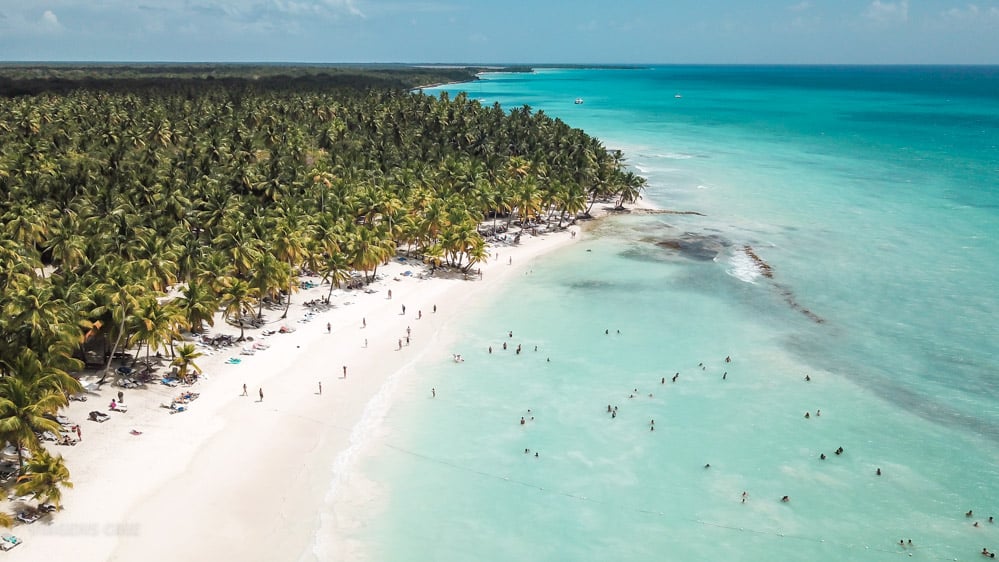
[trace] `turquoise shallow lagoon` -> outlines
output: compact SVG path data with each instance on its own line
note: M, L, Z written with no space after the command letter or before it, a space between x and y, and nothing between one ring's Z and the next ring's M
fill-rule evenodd
M384 441L367 452L357 469L383 486L383 508L353 538L362 542L373 560L706 560L884 560L898 555L925 560L978 559L983 547L999 551L999 526L986 520L999 514L999 359L999 256L999 70L993 68L665 67L629 70L542 70L532 74L492 74L473 84L447 87L508 108L529 104L624 150L630 164L649 179L648 198L659 206L703 215L620 216L603 221L581 243L538 261L494 302L481 303L458 325L461 366L443 358L420 367L420 383L401 383L383 423ZM747 255L747 245L773 269L769 279Z

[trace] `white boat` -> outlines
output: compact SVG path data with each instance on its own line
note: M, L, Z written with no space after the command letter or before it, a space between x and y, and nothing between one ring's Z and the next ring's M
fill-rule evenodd
M584 103L584 100L581 98L576 98L574 102L574 103L578 105Z
M681 99L682 97L682 95L680 94L675 94L674 97L676 99Z

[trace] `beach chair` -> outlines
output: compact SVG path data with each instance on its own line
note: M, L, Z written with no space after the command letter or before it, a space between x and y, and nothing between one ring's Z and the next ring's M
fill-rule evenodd
M254 355L255 351L252 347L243 347L240 352L241 355Z
M106 421L111 417L106 414L102 412L98 411L91 411L88 416L89 420L101 423Z
M127 413L128 409L127 405L122 403L117 403L114 408L109 408L113 411L115 411L121 413Z
M5 534L0 537L0 550L8 551L21 544L23 542L19 538L13 535L9 534Z
M22 511L17 514L16 519L21 522L27 524L32 524L41 518L42 514L37 511L32 510L28 511Z

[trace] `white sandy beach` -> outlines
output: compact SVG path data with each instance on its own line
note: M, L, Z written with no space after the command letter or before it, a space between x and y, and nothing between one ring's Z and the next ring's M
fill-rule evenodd
M419 357L450 357L455 336L447 328L472 301L490 298L489 294L542 255L580 239L566 232L524 237L520 245L493 247L494 258L482 266L483 277L419 279L425 267L416 261L394 261L378 270L379 280L370 286L375 292L334 290L331 308L302 324L307 308L294 304L327 296L329 284L296 293L287 321L280 321L281 309L264 312L271 330L287 324L296 332L262 337L257 329L246 334L271 346L251 356L241 356L237 345L196 360L206 375L192 387L169 387L152 383L145 389L124 391L128 413L109 412L112 418L103 424L86 420L88 411L106 408L119 389L108 384L86 402L73 402L65 415L82 426L82 442L75 447L51 446L66 457L75 487L63 493L64 510L31 525L20 525L11 530L25 543L4 556L13 560L292 560L319 560L312 543L322 514L344 529L363 516L364 498L341 510L334 498L332 514L327 507L332 481L349 479L353 460L371 432L365 410L385 406L394 377L419 377L409 366ZM173 415L159 406L187 389L201 394L188 411ZM333 559L351 558L348 544L332 541L321 556ZM218 320L210 334L238 334L238 329ZM241 357L239 365L225 364L228 357ZM410 345L405 345L407 326L412 330ZM245 382L250 396L240 396Z

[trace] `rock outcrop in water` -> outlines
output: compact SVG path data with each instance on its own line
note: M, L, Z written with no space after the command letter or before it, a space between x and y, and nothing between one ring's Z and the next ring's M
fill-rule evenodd
M773 279L773 272L771 266L758 256L750 245L744 245L743 250L748 257L752 260L759 271L761 275L769 279Z
M688 258L700 261L712 261L731 244L727 240L717 235L706 235L691 233L685 233L678 237L660 240L654 243L660 247L675 251Z

